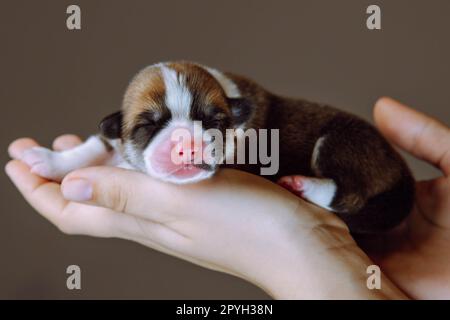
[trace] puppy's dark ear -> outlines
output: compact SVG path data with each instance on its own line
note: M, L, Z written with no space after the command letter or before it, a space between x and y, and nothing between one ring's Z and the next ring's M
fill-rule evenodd
M122 117L122 112L118 111L104 118L99 125L101 133L103 136L109 139L117 139L121 137Z
M249 120L253 112L254 107L251 101L245 98L228 98L228 102L232 113L233 123L234 126L236 127L243 124Z

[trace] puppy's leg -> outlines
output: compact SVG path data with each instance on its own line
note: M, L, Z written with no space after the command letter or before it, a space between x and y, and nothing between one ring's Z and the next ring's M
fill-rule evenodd
M71 149L59 152L42 147L34 147L25 151L21 160L30 166L32 172L49 180L60 181L70 172L77 169L90 166L106 164L115 158L112 146L97 135L89 138L83 144Z
M368 189L367 184L370 180L364 177L364 168L360 166L357 158L358 154L352 154L354 150L348 150L348 148L353 148L355 144L349 143L349 138L335 141L330 141L333 137L324 135L318 138L315 144L311 157L311 169L316 177L306 177L299 175L285 176L280 179L278 183L295 194L321 207L334 212L354 212L359 210L363 206L367 199L366 192Z
M331 204L333 200L336 193L337 187L333 180L329 179L314 178L310 177L306 177L299 175L294 175L290 176L285 176L279 179L278 183L285 188L297 195L321 207L332 211Z

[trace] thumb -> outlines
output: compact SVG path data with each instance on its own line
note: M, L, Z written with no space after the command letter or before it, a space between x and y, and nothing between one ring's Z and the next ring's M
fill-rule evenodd
M446 176L450 174L450 129L445 125L437 120L422 113L414 110L390 98L382 98L377 101L374 111L374 116L376 124L385 137L401 148L417 157L426 161L440 168Z
M115 211L129 214L152 220L158 221L163 218L161 212L175 212L171 209L177 202L172 199L177 190L176 186L170 185L153 179L146 175L139 172L113 167L105 167L92 167L80 169L72 172L63 179L61 186L61 190L63 195L67 200L95 205L111 209Z

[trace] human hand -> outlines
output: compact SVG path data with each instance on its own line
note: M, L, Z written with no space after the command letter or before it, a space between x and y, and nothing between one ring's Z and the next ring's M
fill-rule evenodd
M385 137L402 149L423 160L439 168L444 176L430 180L417 182L416 193L416 202L412 213L402 225L385 235L378 235L362 239L360 243L393 282L411 297L421 299L450 299L450 141L450 129L443 124L419 112L413 110L389 98L383 98L378 101L374 109L375 122Z
M333 214L307 203L276 185L259 177L233 170L221 170L214 178L196 184L180 186L157 181L142 173L110 167L95 167L78 170L68 175L63 181L61 186L32 174L27 166L19 160L24 150L37 145L32 139L20 139L11 144L9 151L13 159L6 167L7 173L28 202L40 213L65 233L128 239L205 267L235 275L254 283L276 298L380 298L387 297L402 298L402 294L385 278L382 291L369 291L366 286L366 267L372 263L358 247L350 235L346 226ZM68 136L55 140L54 147L58 149L70 148L81 142L78 138Z

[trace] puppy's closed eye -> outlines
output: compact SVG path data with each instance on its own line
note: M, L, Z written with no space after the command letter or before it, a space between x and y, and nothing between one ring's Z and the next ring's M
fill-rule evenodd
M150 141L156 134L165 124L168 120L169 116L156 111L145 111L138 116L136 123L132 131L132 139L137 146L143 148L147 146Z
M142 124L137 126L133 129L132 138L132 139L137 146L143 148L149 143L151 139L154 135L157 129L155 125L149 124Z

